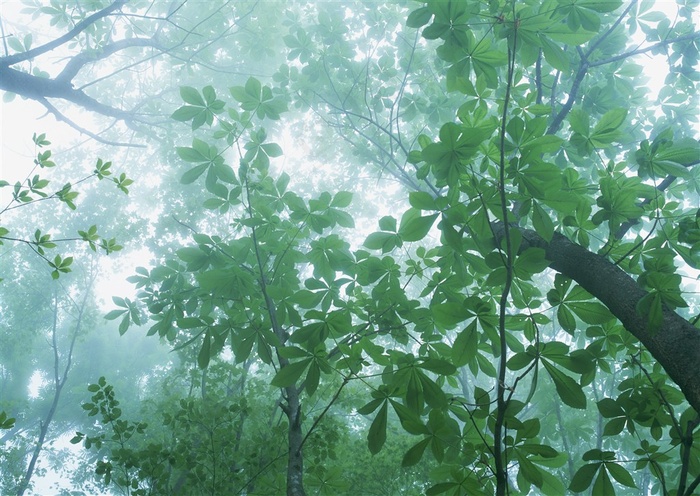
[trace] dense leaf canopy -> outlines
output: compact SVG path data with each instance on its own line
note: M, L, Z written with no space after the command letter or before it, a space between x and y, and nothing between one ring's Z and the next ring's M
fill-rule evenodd
M68 131L64 150L51 132L33 134L34 156L24 180L2 180L0 368L1 492L22 495L47 471L66 482L67 471L53 465L68 451L79 470L62 489L69 494L359 494L693 494L700 489L700 343L697 275L700 268L700 172L697 0L680 0L662 10L654 1L523 0L395 2L32 1L1 21L0 85L9 109L38 104ZM129 267L132 294L111 294L107 311L95 295L105 254Z

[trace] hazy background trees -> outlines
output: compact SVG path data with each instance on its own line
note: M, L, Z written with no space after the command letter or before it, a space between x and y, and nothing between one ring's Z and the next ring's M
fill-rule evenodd
M700 482L698 433L700 338L695 327L698 230L697 43L693 1L681 1L661 11L653 2L578 2L194 2L28 2L3 12L0 69L6 123L16 111L39 108L49 114L27 131L28 153L3 157L1 333L2 410L16 421L3 432L1 492L21 494L47 472L64 490L135 494L503 494L578 491L691 495ZM657 96L643 64L651 54L665 78ZM137 291L122 285L128 275Z

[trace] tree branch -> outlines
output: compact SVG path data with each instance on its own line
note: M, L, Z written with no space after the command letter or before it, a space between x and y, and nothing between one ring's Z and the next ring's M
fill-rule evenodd
M104 144L116 146L146 148L145 145L112 141L104 138L82 127L67 117L57 109L49 102L44 98L38 100L58 121L62 121L66 123L74 129L81 133L86 135L95 140Z
M588 67L596 67L618 61L629 57L647 52L668 44L684 41L691 41L696 39L700 39L700 32L694 32L685 35L670 39L663 40L650 46L644 48L632 50L616 56L590 63Z
M66 43L100 19L106 17L126 4L128 0L116 0L111 5L89 16L78 23L68 33L45 44L27 51L0 58L0 66L9 66L24 61L26 61L48 52Z
M668 308L663 308L663 326L658 332L649 331L647 320L637 312L636 305L647 293L635 280L610 261L601 256L591 252L558 233L554 234L552 241L548 243L534 231L527 229L520 229L523 239L520 251L530 247L536 247L544 249L551 268L570 278L608 307L614 316L618 318L628 332L636 337L666 371L670 378L679 386L689 403L696 411L700 413L700 375L689 372L700 369L700 331L689 322ZM504 235L504 223L497 223L492 226L496 240L500 242Z
M82 52L72 57L61 72L55 78L55 80L69 83L86 64L95 62L104 59L117 52L130 47L151 47L159 49L163 52L168 52L165 48L150 38L126 38L128 39L119 40L109 44L104 47L98 52Z

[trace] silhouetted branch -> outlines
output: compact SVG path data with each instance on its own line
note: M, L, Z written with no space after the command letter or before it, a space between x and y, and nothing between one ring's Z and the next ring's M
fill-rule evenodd
M79 34L100 19L105 17L124 6L128 0L116 0L111 5L89 16L78 23L67 33L45 44L24 52L0 58L0 66L9 66L20 62L29 60L45 53L49 52L73 39Z

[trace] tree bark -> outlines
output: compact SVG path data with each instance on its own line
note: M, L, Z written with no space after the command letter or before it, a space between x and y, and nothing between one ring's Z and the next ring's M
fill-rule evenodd
M552 241L548 243L534 231L527 229L520 229L523 239L521 251L529 247L538 247L544 249L551 268L572 279L608 307L628 331L638 339L665 370L669 376L680 388L687 400L696 412L700 411L700 330L675 312L664 307L663 312L663 327L657 332L651 332L648 328L647 320L636 311L637 302L647 294L634 279L617 266L602 256L591 252L558 233L554 233ZM503 223L493 224L494 234L497 240L503 236Z
M289 420L288 436L289 450L287 470L287 496L305 496L305 491L303 483L303 460L302 447L304 436L303 437L301 418L301 407L299 393L295 385L284 389L288 400L284 410Z

